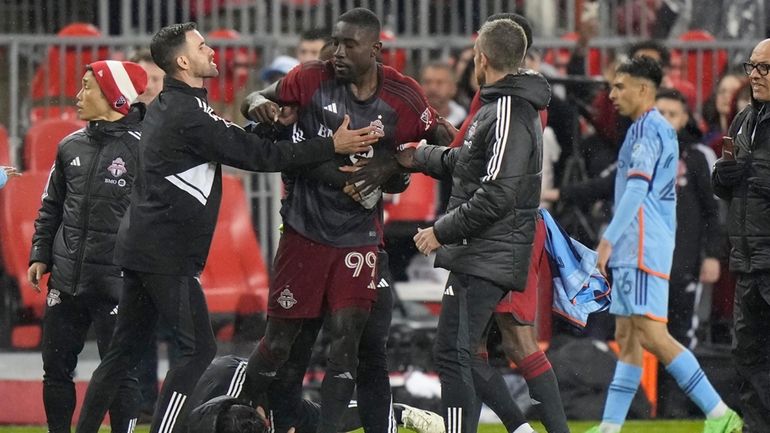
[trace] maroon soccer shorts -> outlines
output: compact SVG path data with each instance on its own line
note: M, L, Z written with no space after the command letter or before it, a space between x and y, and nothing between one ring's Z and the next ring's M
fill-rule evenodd
M328 312L333 312L345 307L357 307L369 311L377 295L375 278L377 250L377 246L341 247L334 247L318 243L303 236L286 225L285 230L281 237L275 259L274 276L271 281L268 303L268 313L271 317L286 318L317 318Z
M512 314L515 320L522 325L534 325L538 307L539 268L541 264L541 260L547 260L547 255L545 252L545 241L546 233L544 221L538 217L528 273L527 283L523 292L511 291L505 295L496 308L495 313L507 313Z

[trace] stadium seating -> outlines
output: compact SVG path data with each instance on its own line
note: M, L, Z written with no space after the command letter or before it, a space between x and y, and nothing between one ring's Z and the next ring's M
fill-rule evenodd
M405 49L389 47L389 43L396 42L396 35L391 30L383 30L380 34L380 38L383 44L383 48L381 50L381 57L382 63L392 67L398 71L403 73L406 67L407 61L407 54Z
M222 73L217 77L208 79L206 83L209 101L217 102L234 103L237 92L244 88L247 82L249 71L257 62L257 57L255 51L242 47L214 47L214 61ZM241 36L237 31L229 29L219 29L209 33L206 37L216 45L216 40L238 40Z
M84 127L84 122L76 120L54 119L45 119L33 125L27 132L24 143L24 166L25 170L49 172L56 157L58 143L66 136Z
M682 78L699 87L704 100L711 94L718 79L721 75L725 68L727 63L727 55L726 50L719 50L707 49L703 50L700 56L697 50L693 49L689 50L672 50L672 64L677 62L681 63ZM688 42L704 42L715 41L715 39L709 32L702 30L691 30L680 35L678 40ZM698 69L701 69L701 75L699 81Z
M268 273L252 224L248 204L241 181L235 177L223 175L223 193L219 216L204 272L201 276L201 281L212 318L216 322L218 316L243 316L259 314L266 311L268 288Z
M560 49L548 49L543 56L543 61L555 66L561 72L566 74L566 69L572 55L572 50L568 48L562 48ZM601 76L603 67L602 62L608 59L602 59L601 49L596 48L589 48L588 59L586 67L586 75L590 77L596 77ZM580 35L576 32L569 32L562 35L560 39L564 41L572 41L577 42Z
M41 195L48 177L48 172L25 172L23 176L19 177L8 183L2 191L2 199L0 206L0 250L2 250L3 264L6 273L15 280L19 289L18 298L19 305L24 312L31 313L26 319L38 319L42 317L46 298L44 294L38 294L27 281L28 262L35 222L41 203ZM14 338L13 345L19 347L33 347L38 345L40 341L18 341ZM40 287L45 287L47 283L47 276L43 281ZM25 335L30 335L39 339L39 332Z
M418 222L433 221L436 215L435 211L437 188L437 182L430 177L423 174L412 174L409 187L402 193L394 195L390 201L385 206L385 222L388 223L400 221L413 221Z
M76 111L73 106L75 98L80 88L82 78L86 65L97 60L110 58L109 50L105 45L94 48L88 47L80 48L70 45L52 45L48 50L44 61L35 72L31 85L32 108L30 112L30 122L34 124L43 119L56 117L67 118L76 118ZM86 23L72 23L61 30L56 36L69 38L73 37L96 38L101 37L101 32L93 25ZM63 103L70 106L59 107Z
M11 165L11 161L10 148L7 130L4 126L0 125L0 166L7 166Z

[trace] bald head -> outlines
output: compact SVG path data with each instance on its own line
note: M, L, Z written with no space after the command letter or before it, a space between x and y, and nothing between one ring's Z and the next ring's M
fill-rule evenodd
M751 64L747 68L751 85L753 98L760 102L770 102L770 72L770 43L770 39L765 39L757 44L753 50L748 63Z

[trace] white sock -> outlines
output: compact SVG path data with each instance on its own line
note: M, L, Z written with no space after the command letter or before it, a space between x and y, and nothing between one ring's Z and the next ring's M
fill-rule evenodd
M720 401L710 412L706 414L707 419L713 419L721 417L726 414L728 409L729 409L724 402L720 400Z
M599 427L601 433L620 433L622 425L618 424L602 422Z
M514 430L512 433L536 433L534 429L527 423L524 423Z

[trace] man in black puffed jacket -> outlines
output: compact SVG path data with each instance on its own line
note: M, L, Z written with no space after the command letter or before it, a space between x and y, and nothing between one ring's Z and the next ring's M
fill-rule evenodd
M451 271L444 293L434 354L442 386L442 404L448 433L470 433L475 431L479 416L473 409L480 384L503 383L498 373L475 351L479 346L496 305L508 291L525 289L539 203L542 160L542 129L538 111L546 107L550 98L550 87L541 75L518 70L526 48L523 29L513 21L504 19L487 22L481 29L474 47L477 79L482 86L480 95L483 105L474 118L461 147L454 148L426 145L406 149L396 156L404 167L422 171L438 178L451 175L453 182L447 213L430 228L420 229L414 239L418 250L426 255L437 249L435 265ZM492 405L510 404L506 389ZM514 431L531 432L531 427L524 422Z
M147 81L146 73L139 65L131 62L97 61L87 66L77 101L79 119L89 121L87 127L70 134L59 143L56 157L44 192L32 242L28 279L38 291L41 276L50 271L46 308L43 320L42 356L43 360L43 397L49 433L70 432L76 398L73 375L89 329L93 323L100 356L106 354L116 323L118 302L122 286L121 268L113 264L113 249L120 221L128 207L138 168L138 145L145 108L141 103L130 105L138 94L143 92ZM129 431L135 423L140 396L136 378L125 375L115 386L118 397L110 407L112 431Z
M765 39L756 45L749 60L743 65L752 86L752 103L739 113L733 121L727 133L734 139L734 158L721 158L715 165L712 180L715 194L729 203L727 224L730 247L729 268L737 277L735 294L733 359L742 381L739 386L744 422L744 433L770 432L770 334L770 234L770 106L770 39Z
M276 171L316 164L333 158L335 152L349 154L364 150L377 140L373 127L347 130L347 118L331 138L316 138L295 144L289 141L273 142L250 133L216 115L208 104L202 80L219 75L211 50L192 22L164 27L152 38L151 51L156 64L167 73L163 90L148 108L142 138L139 143L139 169L130 207L121 224L115 249L115 262L123 268L124 280L117 325L109 351L92 376L77 429L80 433L96 433L120 382L128 371L136 365L153 335L158 319L163 320L169 327L180 354L177 364L166 375L150 431L168 433L181 430L189 410L186 400L199 378L215 355L216 345L203 292L197 277L205 265L221 201L221 164L254 171Z

